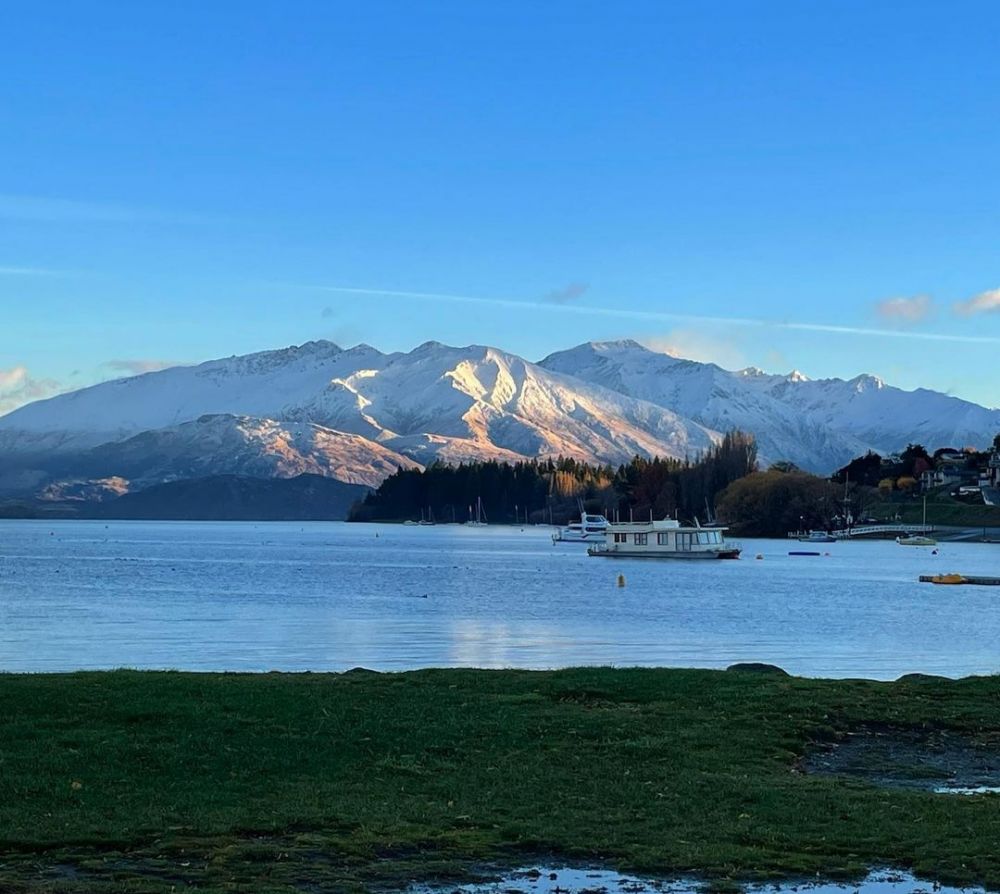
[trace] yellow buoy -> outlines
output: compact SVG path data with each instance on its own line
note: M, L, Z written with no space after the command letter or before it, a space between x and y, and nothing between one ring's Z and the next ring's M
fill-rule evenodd
M620 588L624 588L626 584L625 575L620 573L617 578L617 586Z

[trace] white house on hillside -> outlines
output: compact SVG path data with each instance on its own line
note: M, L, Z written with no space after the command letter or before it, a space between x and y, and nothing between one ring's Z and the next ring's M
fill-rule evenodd
M927 491L931 489L945 485L953 485L960 484L963 479L962 472L955 468L945 466L934 469L930 469L923 472L920 481L922 490Z

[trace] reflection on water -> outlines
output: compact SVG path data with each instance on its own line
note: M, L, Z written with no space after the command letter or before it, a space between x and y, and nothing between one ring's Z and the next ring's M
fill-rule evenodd
M528 894L641 894L703 894L707 887L695 881L659 880L622 874L607 870L560 867L534 867L515 871L497 880L475 884L414 885L404 890L408 894ZM982 894L982 888L958 888L922 881L907 873L884 871L876 871L857 883L792 882L778 885L747 885L746 894L789 894L793 892L807 892L811 894L946 894Z
M966 796L1000 794L1000 787L996 786L975 786L971 787L953 786L940 786L933 789L934 793L941 794L948 794Z
M0 670L57 670L124 666L219 670L338 670L359 666L390 670L427 666L554 667L578 664L724 666L739 661L766 661L804 675L891 678L910 672L961 675L999 670L1000 619L995 593L985 588L941 588L916 582L920 574L960 571L967 574L997 574L1000 545L942 544L938 555L889 543L829 544L829 556L788 557L788 541L746 542L746 555L763 554L763 561L685 563L588 558L580 545L551 545L548 529L376 526L336 524L168 523L0 521ZM620 571L628 580L624 590L614 586Z

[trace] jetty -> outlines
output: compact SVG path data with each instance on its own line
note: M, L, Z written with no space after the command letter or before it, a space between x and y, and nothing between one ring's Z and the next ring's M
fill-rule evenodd
M932 535L941 542L967 542L1000 543L1000 527L992 526L913 524L887 522L878 524L856 525L851 527L831 530L830 535L840 542L855 539L890 539L896 536L911 534ZM797 538L801 536L801 532L789 532L789 538Z
M879 524L858 525L847 528L834 530L829 533L838 540L864 537L881 537L912 533L927 534L935 532L934 526L926 524L883 523Z

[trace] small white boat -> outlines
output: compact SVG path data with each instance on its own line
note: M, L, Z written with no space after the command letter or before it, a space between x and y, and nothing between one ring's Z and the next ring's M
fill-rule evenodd
M705 529L699 525L685 526L672 519L643 522L613 523L608 526L605 536L605 543L588 548L588 555L603 557L684 559L737 559L742 551L738 546L727 543L724 536L725 527L717 526Z
M610 523L604 516L588 514L583 511L579 522L572 522L566 526L552 533L553 543L562 542L603 542Z

